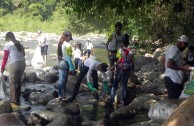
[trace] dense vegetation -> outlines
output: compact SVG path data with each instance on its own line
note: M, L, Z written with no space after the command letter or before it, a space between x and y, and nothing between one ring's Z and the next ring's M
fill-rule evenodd
M0 3L0 31L8 31L6 30L19 31L23 30L26 31L36 31L41 28L43 31L50 32L60 33L64 29L68 29L72 31L77 34L84 34L89 32L100 33L110 33L114 28L114 23L117 21L122 21L124 28L124 32L130 33L132 36L136 36L137 40L145 40L143 41L138 41L140 45L144 46L145 42L150 43L156 40L160 39L162 44L173 42L175 38L181 34L185 34L191 37L194 35L194 29L193 31L194 21L194 0L126 0L60 0L1 0Z

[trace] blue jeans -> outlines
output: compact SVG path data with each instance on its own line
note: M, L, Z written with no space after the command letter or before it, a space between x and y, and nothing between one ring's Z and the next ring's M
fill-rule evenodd
M122 100L125 101L127 93L127 85L130 74L130 69L126 70L117 70L116 72L115 79L113 83L113 85L111 91L111 98L114 102L114 97L115 97L119 82L122 80Z
M65 97L66 91L66 86L68 78L69 68L69 66L67 62L63 62L67 64L66 67L67 68L59 69L59 74L58 89L58 96L62 98Z
M79 66L79 70L81 70L81 66L82 64L80 58L75 58L74 60L75 68L77 71Z
M88 53L88 57L90 57L91 51L92 50L88 49L85 51Z

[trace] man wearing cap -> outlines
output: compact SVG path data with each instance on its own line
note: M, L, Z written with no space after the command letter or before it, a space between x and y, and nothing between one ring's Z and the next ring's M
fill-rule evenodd
M187 77L186 76L185 72L188 71L189 71L193 68L189 66L183 66L183 59L181 54L184 49L188 46L189 38L185 35L181 35L178 39L176 45L173 45L169 46L162 56L161 59L162 64L165 65L165 75L164 79L165 85L168 91L168 98L171 99L178 99L181 94L185 82Z
M103 84L104 90L107 94L109 90L108 88L107 77L106 73L108 65L105 63L103 63L99 61L93 56L94 57L91 57L85 60L84 64L78 76L73 92L71 98L68 99L68 101L72 101L75 100L77 94L79 90L80 85L85 75L86 75L87 81L87 85L88 87L94 94L95 99L98 100L98 93L96 92L98 88L98 78L97 71L100 71L103 75ZM93 85L92 83L93 81Z
M72 53L72 47L70 43L69 43L72 38L72 33L69 31L64 31L62 35L58 44L57 57L58 61L59 73L58 90L59 100L67 98L66 97L66 85L67 83L69 70L75 71L75 69L73 63L71 59Z
M46 67L47 64L47 57L48 43L47 45L46 35L45 37L42 33L42 31L38 31L38 39L39 45L38 45L41 49L41 53L43 60L45 64Z

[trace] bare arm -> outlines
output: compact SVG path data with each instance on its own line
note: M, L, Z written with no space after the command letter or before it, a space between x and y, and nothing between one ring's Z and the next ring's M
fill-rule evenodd
M177 66L173 60L169 59L167 63L167 67L172 69L175 70L179 70L188 71L192 70L192 67L188 66Z

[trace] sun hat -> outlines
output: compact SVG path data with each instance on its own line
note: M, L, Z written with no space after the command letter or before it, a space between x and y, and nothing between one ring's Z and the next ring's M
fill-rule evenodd
M181 35L178 39L178 41L184 42L187 43L189 42L189 38L185 35Z

